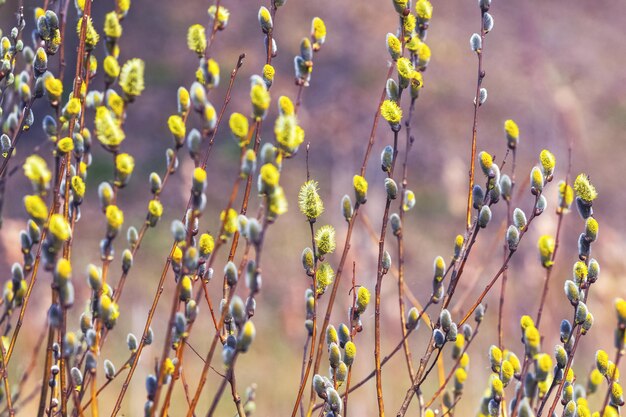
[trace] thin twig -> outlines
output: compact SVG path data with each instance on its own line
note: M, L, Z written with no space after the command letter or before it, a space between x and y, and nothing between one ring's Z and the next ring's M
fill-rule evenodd
M35 99L33 97L27 104L24 108L18 121L18 126L15 131L14 136L11 142L11 146L7 152L7 155L4 159L0 168L0 176L2 176L7 168L8 164L21 137L24 130L24 122L27 114L29 113Z
M350 243L354 225L358 216L360 204L357 202L354 207L353 214L348 224L348 228L342 253L329 299L323 323L321 328L326 328L329 324L333 306L336 295L342 276L344 267L350 247ZM378 105L375 112L369 139L368 144L360 171L360 175L364 177L366 172L366 168L374 141L380 115L380 107L386 96L386 84L382 91ZM313 369L313 374L317 373L320 367L324 338L322 333L317 341L316 350L316 357ZM311 417L315 399L315 391L311 386L309 405L306 416ZM385 81L390 77L395 67L390 66Z
M563 372L563 377L557 389L557 393L549 410L548 416L552 416L556 407L561 392L564 384L567 379L566 377L571 367L578 344L580 340L581 330L580 326L576 335L576 340L574 341L574 345L570 353L567 364ZM541 408L537 416L537 417L541 417ZM511 417L516 417L515 409Z
M493 286L508 267L509 262L516 250L510 250L498 271L484 289L460 322L459 326L463 325L472 314ZM535 203L533 206L533 211L527 222L526 227L520 231L519 240L521 242L523 237L529 229L529 227L538 214L536 208L536 204L542 193L538 193L535 197Z
M384 416L384 405L382 387L382 376L380 364L381 357L380 348L380 313L382 280L387 271L383 267L383 259L385 251L385 241L389 215L390 206L392 201L391 196L387 195L386 203L382 221L379 243L379 248L377 266L377 277L375 289L375 348L374 353L375 357L376 375L377 399L378 404L379 416ZM388 176L392 179L398 152L398 137L399 129L393 129L394 136L393 143L393 157Z
M498 317L498 323L497 327L498 331L498 346L501 350L504 349L503 338L503 325L502 325L504 314L504 307L506 287L508 276L508 269L504 271L502 279L499 304ZM510 197L505 200L507 207L506 225L511 224L512 222L512 214L511 210L512 206L512 196L515 185L516 152L516 148L512 148L511 188ZM503 259L506 259L509 247L505 238L503 241Z
M318 258L313 221L309 219L310 232L310 236L313 254L313 270L311 274L311 288L313 292L313 301L312 331L310 335L307 335L307 341L310 336L312 341L315 341L317 336L317 313L318 301L316 276L317 272ZM291 417L295 417L298 409L301 403L302 397L311 369L314 354L313 345L311 346L303 376L301 379L295 403L292 412ZM323 334L326 328L322 328L321 334ZM307 172L307 179L309 176Z
M470 340L468 340L455 363L447 375L444 381L433 395L430 400L426 403L425 408L430 407L443 391L451 379L455 372L459 366L464 354L467 352L471 344L476 338L479 332L481 322L478 322L477 326Z
M409 329L406 334L399 342L390 353L385 356L381 361L381 368L396 354L400 351L404 343L416 328ZM368 381L376 376L376 370L374 369L365 377L356 384L349 388L347 392L351 393L367 383ZM432 304L430 301L425 306L424 310L422 310L418 316L417 322L423 317L428 317L425 313L426 309ZM323 403L313 406L312 411L314 411L322 407ZM345 397L346 393L341 396Z
M351 312L356 311L357 292L356 281L356 263L357 262L353 261L352 274L352 285L351 289L352 295L352 301ZM344 417L347 417L348 401L348 396L350 388L351 379L352 371L352 363L348 368L348 373L346 383L344 399ZM352 316L348 318L351 323L350 338L352 342L357 331L353 323L355 323Z
M12 417L15 415L15 411L13 407L12 400L13 402L9 381L8 372L6 367L6 363L5 359L6 355L6 351L3 343L0 343L0 354L2 362L2 371L1 369L3 384L4 384L4 388L9 416Z
M560 237L563 219L566 212L564 207L558 207L556 210L558 219L555 240L555 244L553 253L551 257L551 264L547 269L540 302L537 314L537 318L534 325L539 329L539 327L549 287L550 275L552 271L554 263L560 244ZM570 179L572 162L571 157L571 142L568 147L568 166L565 181L565 189L567 189Z
M411 120L413 113L416 99L412 99L409 110L409 114L405 124L406 135L405 156L404 154L403 169L399 207L399 211L400 224L403 225L404 215L404 200L407 192L408 178L408 155L414 140L411 134ZM398 300L400 315L400 325L403 337L406 333L406 323L404 297L404 269L405 265L404 252L404 234L402 228L397 234L398 260ZM404 351L408 371L411 382L414 382L415 372L412 362L412 355L408 341L404 341Z
M142 337L137 350L136 357L132 364L128 374L123 384L110 417L115 417L120 410L121 404L129 385L137 365L146 341L150 327L153 318L161 295L164 289L165 278L170 265L172 256L175 248L175 243L171 249L167 260L162 272L154 299L147 318ZM230 100L230 94L237 74L242 65L246 54L241 54L238 59L237 63L231 74L230 81L220 113L209 145L211 145L214 139L224 113L227 105ZM203 160L203 166L206 167L207 160L209 156L211 147L210 146L207 150Z
M480 92L482 81L485 76L485 73L482 68L483 56L483 51L482 46L484 45L485 33L483 22L485 12L481 10L481 30L480 34L481 42L481 48L476 51L478 60L478 64L475 100L474 103L474 111L472 132L471 153L469 176L466 223L468 230L471 226L472 196L472 191L474 183L477 135L478 119L478 110L480 106Z

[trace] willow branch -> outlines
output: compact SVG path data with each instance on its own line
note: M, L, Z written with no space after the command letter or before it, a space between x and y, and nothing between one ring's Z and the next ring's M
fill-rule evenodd
M478 116L478 110L480 106L480 92L482 81L485 76L485 73L482 67L483 59L483 54L482 45L484 44L485 32L483 23L484 13L486 12L481 11L481 31L480 35L481 41L481 48L476 51L478 60L478 64L475 100L474 103L474 111L472 132L471 153L471 157L469 175L467 206L467 211L466 220L468 230L471 226L472 194L475 171L476 147L477 138Z

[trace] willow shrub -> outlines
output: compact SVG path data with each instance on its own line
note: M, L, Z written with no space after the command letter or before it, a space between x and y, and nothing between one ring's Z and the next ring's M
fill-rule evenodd
M478 58L466 225L453 240L450 253L435 258L430 296L422 291L423 305L408 306L404 259L412 255L404 243L404 219L419 202L409 187L407 157L413 145L412 114L426 80L431 51L425 39L434 13L429 0L393 0L380 11L397 15L399 23L385 38L391 63L361 167L340 202L324 203L318 193L319 181L308 178L297 196L287 195L281 185L282 166L302 157L306 131L297 118L304 90L312 84L313 60L323 51L327 36L325 21L316 16L294 59L295 88L292 97L270 95L276 75L272 60L278 51L273 26L286 0L272 0L258 11L258 25L265 47L264 62L247 63L259 70L250 80L249 109L229 109L231 89L245 56L225 72L210 49L222 30L229 30L230 11L218 1L208 9L209 27L194 23L178 40L198 62L194 83L179 88L162 121L172 139L160 171L149 174L150 200L144 203L145 221L136 227L127 223L117 198L134 178L135 159L126 149L126 120L132 117L145 89L143 60L122 54L124 18L133 11L129 0L116 0L104 18L104 27L93 26L90 0L63 0L45 3L27 17L19 6L16 23L0 40L0 72L2 136L1 198L21 198L28 218L16 239L23 255L4 280L1 353L3 414L16 415L31 402L38 402L38 416L119 414L128 386L145 382L133 380L143 350L159 332L165 338L162 353L145 383L145 415L192 415L200 413L212 416L227 387L238 416L254 415L256 397L254 384L242 395L236 385L237 359L255 347L254 310L263 307L261 268L266 233L281 227L279 219L292 199L308 223L311 244L299 255L309 287L304 294L302 338L306 339L299 387L294 392L292 415L347 416L349 393L369 382L376 385L378 415L385 414L382 370L392 356L402 354L407 362L406 396L396 416L404 416L416 396L413 414L429 417L454 413L470 371L468 351L486 314L498 315L498 337L486 353L491 369L482 399L465 399L476 405L478 416L616 416L624 402L618 369L625 338L626 301L617 298L613 356L598 350L591 372L575 374L572 366L579 343L592 330L594 317L587 303L589 292L600 277L600 263L590 255L600 229L592 208L598 194L586 175L570 176L570 167L557 171L557 158L547 149L538 154L536 165L520 175L529 175L529 187L517 194L515 158L524 143L514 120L503 121L503 159L498 161L486 150L477 153L477 116L488 97L482 58L494 22L488 0L479 0L480 32L471 35L468 50ZM538 259L545 272L540 307L520 318L519 342L506 346L501 334L507 267L536 217L554 214L558 227L537 241ZM155 294L141 335L119 335L115 326L129 310L119 299L143 240L159 227L170 228L172 239L170 254L162 254L163 274L150 280ZM353 273L348 309L342 322L332 315L340 283L351 267L345 264L360 210L366 203L384 206L379 238L375 288L360 285ZM508 227L502 241L503 263L462 316L448 309L481 230L492 227L492 210L505 210ZM571 304L571 316L559 323L540 323L558 247L562 221L573 205L580 216L578 251L559 302ZM219 219L206 219L218 228L215 234L202 233L207 196L217 191L206 179L216 134L228 130L240 152L240 168ZM23 370L29 354L14 349L19 335L30 331L30 323L23 320L35 285L44 286L51 283L42 371ZM403 337L384 358L381 349L381 282L394 276L397 280ZM199 381L184 380L184 353L197 316L209 311L212 327L203 330L211 340ZM72 269L72 248L84 244L73 239L75 228L83 222L102 225L100 249L84 272ZM160 224L164 209L160 196L173 175L191 177L187 208L171 225ZM112 159L113 171L97 190L98 201L86 201L86 180L95 159ZM421 391L441 355L452 357L446 377L429 400ZM340 207L348 233L338 246L334 225L320 223L327 207ZM101 355L103 344L126 340L128 359L116 364ZM366 166L372 152L379 148L384 182L369 184ZM431 337L421 340L424 353L412 352L408 340L423 321L431 330ZM19 140L28 129L48 138L47 144L30 150ZM103 404L98 397L115 379L124 380L113 404ZM372 374L355 382L351 368L356 360L372 363ZM487 310L481 301L496 284L501 284L500 304ZM6 184L21 170L33 187L24 191ZM172 303L168 321L152 322L158 303ZM199 403L208 377L219 380L211 401ZM541 324L545 332L559 332L561 345L542 347ZM374 356L356 351L362 337L374 337ZM176 384L184 383L186 402L176 404L171 394ZM361 335L362 320L371 320L373 309L374 335ZM261 125L274 125L274 138L261 142ZM368 199L369 187L384 189L384 202ZM40 389L29 395L24 391L28 379L39 379ZM63 56L77 53L77 68L65 68ZM191 158L194 171L180 172L179 158ZM598 391L600 410L592 413L587 399ZM76 286L89 286L89 300L76 299ZM77 323L68 318L68 310L86 305ZM87 220L81 214L85 203L100 208ZM549 202L544 190L557 186L559 200ZM65 37L77 37L77 51L65 49ZM388 124L388 133L375 138L378 120ZM225 98L213 97L219 83L228 85ZM515 206L526 198L534 203L529 213ZM78 20L67 19L67 7L76 7ZM104 89L91 82L99 72L104 78ZM41 114L33 114L33 103L44 102ZM326 256L334 252L342 253L336 265ZM166 281L175 281L175 290L162 291ZM210 294L222 297L219 306L212 306ZM221 247L230 252L227 259L217 256ZM110 267L118 255L122 271ZM208 374L212 365L225 373Z

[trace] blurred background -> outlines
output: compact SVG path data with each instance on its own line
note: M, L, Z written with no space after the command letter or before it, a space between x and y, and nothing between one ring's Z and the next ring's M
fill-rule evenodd
M522 313L535 316L544 275L535 246L539 235L556 233L556 182L566 177L568 141L573 142L572 175L587 172L601 195L593 206L602 231L593 252L603 268L600 280L592 289L588 305L597 323L579 347L575 369L584 384L598 347L613 352L613 297L626 295L623 278L626 271L626 195L623 191L626 123L625 14L621 2L601 1L590 4L558 0L547 2L494 2L491 9L496 24L483 45L488 99L479 112L478 147L502 159L506 149L503 122L514 118L521 130L517 167L518 186L527 187L526 179L541 150L547 148L557 156L556 181L547 188L548 210L534 222L511 263L505 311L505 346L523 356L518 322ZM359 171L390 60L385 45L386 32L396 32L397 18L390 0L365 2L289 0L276 14L274 34L278 45L271 111L262 131L262 141L272 141L277 98L283 94L295 99L293 59L315 16L325 19L328 33L323 49L315 55L311 86L304 91L299 119L310 145L310 172L318 182L327 209L317 224L332 224L337 230L338 250L327 258L336 269L347 229L338 206L343 194L352 194L352 176ZM413 119L414 146L409 155L409 188L415 192L417 204L405 217L406 281L421 304L430 297L433 260L438 254L449 260L455 236L463 231L477 61L469 46L469 36L480 29L480 13L475 1L453 2L436 0L427 41L433 53ZM166 118L176 112L176 89L192 84L198 60L186 47L187 26L198 23L208 26L208 1L133 0L120 43L120 63L136 56L146 61L146 90L127 111L125 149L138 163L130 185L119 193L118 201L125 214L125 225L140 228L150 196L148 174L165 170L165 149L172 145ZM304 151L285 163L281 180L291 207L269 230L263 258L263 285L254 319L258 333L252 349L238 361L237 380L241 395L251 383L257 383L257 416L289 415L296 397L305 335L304 291L310 285L299 260L302 249L310 243L307 223L297 209L297 191L306 177ZM180 168L164 192L165 214L157 227L148 231L120 301L121 317L102 354L119 367L129 357L125 342L128 331L140 336L171 242L169 222L182 216L187 199L192 163L184 154ZM268 2L226 0L221 3L231 11L229 27L218 34L211 53L221 66L222 83L208 98L219 110L230 73L240 53L246 53L227 112L250 113L248 77L259 73L265 62L263 40L257 21L258 8ZM98 243L104 232L104 218L96 204L98 183L111 178L111 159L95 145L81 221L76 225L73 258L77 302L70 314L68 329L78 329L78 318L89 295L84 273L87 263L99 264ZM384 206L383 172L379 169L379 151L393 140L385 121L379 125L367 175L371 193L354 230L347 266L356 261L357 282L374 291L378 245L363 221L365 217L378 235ZM454 321L459 320L501 265L505 204L497 204L492 222L479 238L457 291ZM577 257L576 241L585 224L575 211L566 217L542 326L543 350L551 354L561 320L573 315L561 289ZM216 150L209 161L209 204L201 220L201 230L218 232L220 216L239 168L238 149L224 124L216 138ZM475 414L489 375L487 347L496 343L498 284L485 300L489 307L479 340L470 347L471 366L458 416ZM18 238L26 218L21 199L30 187L21 173L10 178L0 239L0 263L5 283L12 263L21 261ZM145 350L122 409L125 416L141 415L146 395L144 381L161 349L175 283L171 275L154 321L155 343ZM26 315L11 375L20 375L45 324L51 275L42 272ZM382 288L383 356L401 340L396 279L387 274ZM401 352L382 369L387 413L396 412L410 384ZM363 319L364 329L355 339L358 351L353 373L354 382L373 371L373 304ZM36 124L22 139L13 161L22 161L36 145L47 141L39 122L50 109L41 102L35 106ZM373 381L350 396L351 415L375 415L375 385ZM204 356L213 332L205 304L189 343ZM349 274L342 282L331 322L336 326L347 321ZM190 386L194 388L203 362L188 349L184 370ZM424 323L410 338L416 365L430 334ZM221 378L211 370L198 412L203 415ZM102 392L101 414L109 413L121 385L122 378ZM93 4L94 24L99 31L114 2L97 1ZM18 1L10 0L0 9L1 28L10 31ZM67 83L71 82L76 37L69 26ZM184 415L187 405L179 382L171 415ZM223 396L218 415L231 416L236 411L228 395ZM533 198L526 189L513 204L529 212ZM24 1L28 34L33 27L34 1ZM427 401L439 384L434 376L423 390ZM221 282L209 284L216 306L221 296ZM396 264L396 241L390 233L386 244ZM37 385L44 353L26 392ZM114 244L119 255L126 245L122 235ZM112 280L120 273L119 258L113 265ZM448 350L444 356L446 370L453 364ZM105 55L101 44L95 52L100 61ZM215 270L220 271L226 255L224 250ZM260 200L254 196L250 205L254 213ZM41 151L50 162L50 146ZM102 89L101 75L92 85ZM87 116L89 128L94 120L92 111ZM68 22L76 22L72 6ZM187 130L199 123L192 117ZM213 365L221 371L219 355ZM18 415L32 415L30 408Z

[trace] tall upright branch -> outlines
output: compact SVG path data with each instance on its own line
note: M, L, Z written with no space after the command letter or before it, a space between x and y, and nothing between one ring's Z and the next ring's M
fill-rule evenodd
M329 323L334 303L349 251L352 233L359 212L360 204L357 202L354 207L353 214L348 224L348 228L340 261L336 273L323 322L321 328L326 329ZM372 127L366 151L360 171L361 176L365 176L367 164L374 143L376 131L380 116L380 108L386 96L386 88L383 87L380 99L374 115ZM317 373L320 367L324 338L323 332L321 332L316 345L316 357L313 369L313 374ZM316 394L313 387L311 387L309 405L306 416L310 417L312 413ZM387 75L386 80L390 77L395 67L390 66Z
M469 173L468 194L467 200L466 223L468 230L471 226L472 196L472 192L474 184L476 151L478 123L478 110L480 106L480 92L483 79L485 76L485 72L483 69L483 48L485 36L486 34L483 22L484 15L488 11L484 8L481 8L481 15L480 44L476 51L478 62L476 87L474 105L471 148L471 156Z
M375 290L375 349L374 353L375 359L377 396L378 408L380 417L384 417L384 405L382 387L381 354L380 349L380 341L381 337L380 332L380 318L381 296L382 279L387 272L383 265L383 259L385 252L385 241L391 203L393 197L388 192L382 221L381 230L379 241L379 249L377 265L377 276ZM393 129L393 156L391 166L388 173L388 178L392 179L398 152L398 137L400 126Z

